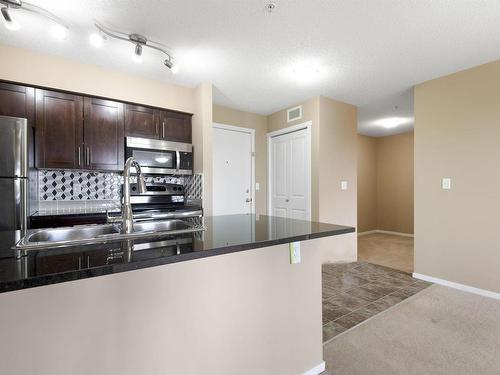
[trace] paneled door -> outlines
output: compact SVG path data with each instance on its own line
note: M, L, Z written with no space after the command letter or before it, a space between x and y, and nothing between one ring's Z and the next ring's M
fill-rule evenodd
M88 97L84 97L84 160L85 168L99 170L119 170L123 169L124 152L124 121L123 104L118 102Z
M213 215L242 214L254 213L254 191L253 186L254 174L253 160L254 134L253 129L238 128L226 125L215 124L213 128Z
M269 147L269 175L270 185L269 214L271 215L295 219L310 220L311 216L311 167L310 144L310 127L304 127L304 128L287 132L271 133L268 137Z
M49 90L35 89L36 105L36 142L37 164L37 168L64 168L75 169L84 167L83 162L82 148L83 140L83 97L76 95L50 91Z

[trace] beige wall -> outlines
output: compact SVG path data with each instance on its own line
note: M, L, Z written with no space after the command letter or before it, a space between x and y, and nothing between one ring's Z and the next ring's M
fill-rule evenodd
M138 76L124 73L119 71L83 63L73 60L0 44L0 79L13 81L94 95L162 107L194 113L194 89L168 84Z
M358 231L363 232L374 230L381 230L413 234L414 209L413 204L414 184L413 173L414 155L413 142L413 132L377 138L358 135Z
M319 246L329 238L302 242L302 263L290 265L288 245L282 245L87 279L0 294L0 356L3 374L16 375L36 374L41 375L84 374L111 375L165 374L200 375L248 375L265 374L280 375L303 374L322 363L321 271Z
M500 60L417 85L415 91L415 272L500 293L500 236L499 232L500 192ZM451 177L452 189L447 191L440 188L442 177Z
M213 122L218 123L247 128L255 130L255 180L260 186L260 190L255 192L255 212L258 214L267 214L267 140L266 136L268 131L267 128L267 116L257 114L238 110L218 105L213 105Z
M377 229L412 234L414 231L414 209L413 205L414 197L414 136L412 132L378 138L377 143Z
M377 226L377 138L362 135L358 135L357 154L358 159L357 172L358 199L357 206L357 215L358 221L357 226L358 232L364 232L378 229Z

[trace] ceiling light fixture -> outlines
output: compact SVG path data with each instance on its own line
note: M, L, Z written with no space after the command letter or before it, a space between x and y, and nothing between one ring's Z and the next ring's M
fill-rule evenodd
M141 44L137 44L135 47L133 58L135 62L140 63L142 62L142 46Z
M304 64L306 65L300 65L293 68L292 71L294 76L298 81L305 82L310 82L317 78L319 75L319 68L309 64Z
M270 13L274 12L274 11L276 8L276 4L274 3L267 3L264 8L266 12Z
M20 25L13 19L10 13L9 8L10 7L6 6L1 8L1 13L4 19L5 23L5 27L10 30L13 31L20 29Z
M89 36L89 41L94 47L99 48L104 44L104 40L105 38L99 33L94 33Z
M52 34L58 39L62 40L66 38L67 34L68 28L62 20L50 12L42 8L27 2L19 0L0 0L1 12L5 22L6 27L11 30L17 30L21 27L12 17L10 11L13 9L32 13L45 18L53 22L53 26L51 29Z
M380 126L389 129L395 128L402 125L410 124L413 120L412 118L406 117L389 117L387 118L383 118L375 121L372 123L376 126Z
M103 34L116 39L132 43L134 46L134 56L133 54L134 61L138 62L142 61L142 55L143 47L147 47L158 51L162 53L167 56L163 63L169 69L174 73L179 69L174 67L173 57L171 53L167 51L165 47L160 43L149 40L145 37L139 34L134 33L130 34L127 34L110 29L96 22L95 25L98 30Z

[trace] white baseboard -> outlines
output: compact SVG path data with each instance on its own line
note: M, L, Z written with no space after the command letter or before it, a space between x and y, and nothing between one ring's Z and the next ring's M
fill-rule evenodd
M470 286L430 276L417 273L413 273L413 277L422 280L449 287L460 290L499 300L500 300L500 293L498 293L491 291Z
M323 362L311 369L303 373L303 375L318 375L325 371L326 367L326 365L324 361Z
M378 230L373 230L369 231L361 232L358 233L358 237L370 234L379 233L384 234L388 234L401 236L408 237L414 237L414 234L399 232L390 231L380 230L376 229Z

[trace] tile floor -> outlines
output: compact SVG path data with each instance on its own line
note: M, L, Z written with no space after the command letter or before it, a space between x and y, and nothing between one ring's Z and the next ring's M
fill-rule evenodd
M414 247L414 238L390 234L375 233L358 237L358 260L381 265L406 272L413 272Z
M431 284L414 278L408 273L378 265L365 262L324 264L322 269L323 293L323 343L350 328L415 294Z

